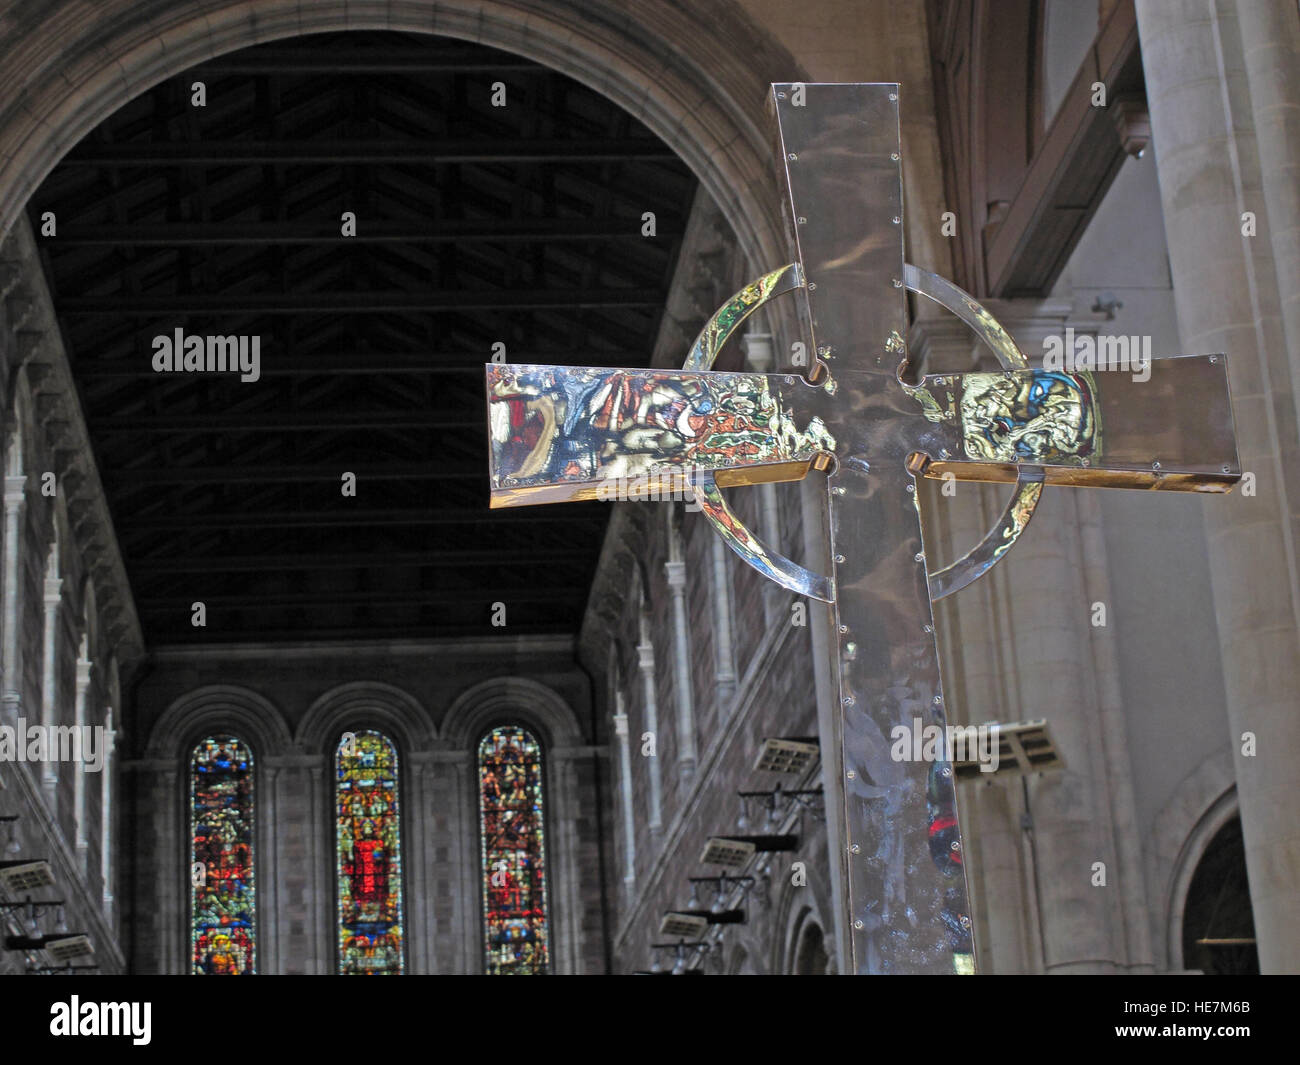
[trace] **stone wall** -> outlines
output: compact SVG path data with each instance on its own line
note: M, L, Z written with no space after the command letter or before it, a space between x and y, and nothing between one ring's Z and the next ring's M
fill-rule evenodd
M391 738L399 754L407 972L470 973L481 972L481 891L475 751L486 729L509 722L530 728L543 744L552 960L555 972L597 972L605 969L606 918L605 797L608 791L605 736L593 734L588 678L574 664L570 640L504 637L491 641L158 651L135 692L133 744L126 753L127 793L136 839L131 849L132 914L129 947L133 972L188 972L188 759L195 743L209 734L232 733L251 745L256 772L258 971L272 973L331 973L336 967L334 906L336 877L333 771L335 750L344 731L373 727Z
M102 800L106 780L114 779L110 734L119 718L117 663L135 659L140 642L111 527L107 522L92 454L75 446L84 428L30 234L23 222L0 247L0 386L4 412L5 506L0 644L4 649L0 723L28 751L27 727L70 729L79 724L95 728L92 747L55 749L58 733L46 733L50 746L44 761L0 760L0 816L12 817L17 855L5 854L5 860L46 859L57 883L33 894L35 899L63 897L67 927L90 936L101 972L121 971L125 962L114 932L119 918L103 859L103 840L122 846L120 822L105 824ZM24 954L0 951L0 972L23 970ZM21 932L15 912L5 919L9 932ZM56 916L46 915L41 930L55 932Z

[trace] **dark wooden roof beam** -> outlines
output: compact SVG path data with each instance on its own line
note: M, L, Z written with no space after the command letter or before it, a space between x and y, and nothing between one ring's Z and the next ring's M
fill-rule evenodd
M1126 150L1137 150L1133 140L1120 132L1136 99L1145 108L1144 85L1134 0L1120 0L1099 32L1032 161L1023 183L1001 222L984 236L989 294L1003 298L1044 296L1051 290L1126 157ZM1092 106L1092 83L1105 83L1107 108Z

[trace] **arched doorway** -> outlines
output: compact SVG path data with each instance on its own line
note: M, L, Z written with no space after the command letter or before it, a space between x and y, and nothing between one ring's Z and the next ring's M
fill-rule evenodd
M1182 940L1184 967L1211 975L1239 975L1258 974L1260 970L1250 898L1241 821L1234 817L1217 831L1204 851L1193 875L1187 894L1183 917Z

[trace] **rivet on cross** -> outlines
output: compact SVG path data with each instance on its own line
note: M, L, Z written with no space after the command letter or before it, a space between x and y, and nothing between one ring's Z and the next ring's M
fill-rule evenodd
M843 796L844 895L854 973L972 972L973 945L950 763L891 760L891 731L896 725L946 724L931 602L965 586L997 563L1025 528L1045 484L1226 492L1239 476L1224 356L1191 356L1154 360L1149 374L1033 370L1005 331L974 300L944 280L904 264L897 85L810 85L796 98L791 86L773 85L796 260L744 288L710 320L680 371L489 364L488 369L492 507L581 499L627 497L628 488L694 492L705 516L744 560L788 589L833 603L841 749L829 753L825 771L839 773ZM814 469L828 470L829 575L816 574L763 546L725 505L722 487L802 478ZM947 568L930 571L924 549L914 476L1016 483L1006 511L980 544ZM719 348L752 310L783 292L795 292L807 341L819 358L807 377L710 371ZM904 381L907 288L936 300L966 321L1000 358L1003 372L926 376L913 386Z

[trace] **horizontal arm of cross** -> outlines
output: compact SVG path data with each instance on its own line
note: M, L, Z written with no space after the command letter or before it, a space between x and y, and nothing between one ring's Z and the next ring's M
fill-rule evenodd
M836 443L820 417L798 412L783 394L785 378L760 374L491 364L486 367L489 410L491 507L578 500L632 498L686 491L692 474L711 472L721 486L801 479Z
M1046 484L1220 492L1227 491L1240 477L1224 358L1217 356L1184 356L1149 361L1136 372L1100 371L1069 372L1040 369L926 377L908 390L928 424L918 433L918 457L912 468L928 477L1012 483L1023 466L1041 467Z

